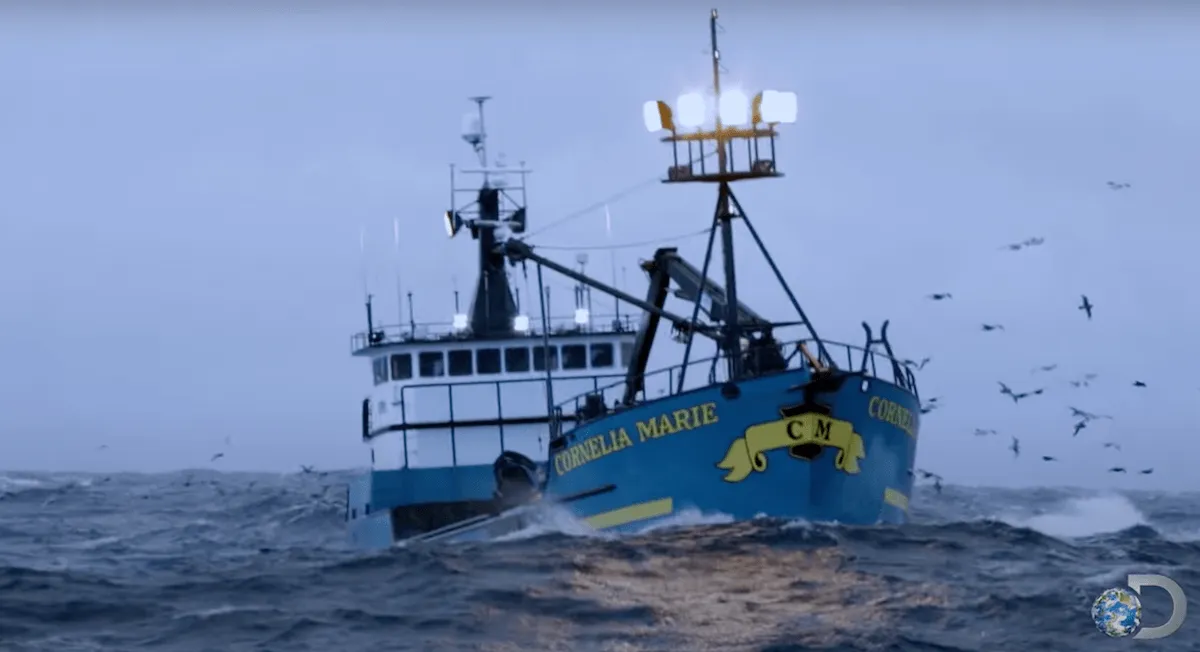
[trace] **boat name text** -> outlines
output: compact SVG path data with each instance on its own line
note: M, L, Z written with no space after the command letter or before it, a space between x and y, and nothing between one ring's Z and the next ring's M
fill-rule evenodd
M634 425L635 439L624 426L591 436L555 454L553 462L556 473L560 476L583 465L632 446L635 441L639 443L677 433L697 429L715 424L719 421L714 401L680 409L644 420L636 421Z
M868 413L870 417L889 424L905 432L913 437L917 436L918 419L912 411L894 402L878 397L872 397L868 403Z

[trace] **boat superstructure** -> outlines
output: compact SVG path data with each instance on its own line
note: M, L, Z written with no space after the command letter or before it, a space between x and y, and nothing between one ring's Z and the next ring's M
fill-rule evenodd
M543 309L550 299L539 278L537 297L531 298L540 313L532 319L519 306L520 295L511 272L527 271L510 263L500 249L507 240L524 232L526 224L526 177L532 170L489 164L483 117L486 97L476 97L477 112L466 121L463 137L478 155L479 165L465 168L451 167L451 207L443 217L448 236L468 233L479 249L478 278L468 312L456 313L450 324L417 324L409 295L407 324L376 326L370 296L367 301L367 330L352 336L352 355L370 360L373 388L362 402L362 438L370 449L371 470L349 486L347 517L355 543L373 548L470 518L493 513L507 504L496 495L500 453L509 452L508 460L545 472L553 397L585 393L623 378L637 337L632 319L617 308L613 315L592 315L578 287L573 312L565 318L552 318ZM476 181L464 188L463 178Z

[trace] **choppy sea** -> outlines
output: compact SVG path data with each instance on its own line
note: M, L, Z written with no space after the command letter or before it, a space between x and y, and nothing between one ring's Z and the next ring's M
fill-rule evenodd
M498 542L362 554L346 547L342 482L336 474L231 474L199 471L157 475L0 474L0 649L5 652L262 651L689 651L941 651L1200 650L1200 613L1172 637L1153 641L1107 638L1090 622L1092 599L1133 572L1167 574L1200 601L1200 494L1114 493L1067 489L996 490L946 486L940 495L928 488L914 496L914 523L901 528L862 528L775 521L728 523L721 515L681 514L675 523L621 538L591 533L562 514L548 514L544 523ZM1160 624L1170 611L1168 596L1144 590L1145 623Z

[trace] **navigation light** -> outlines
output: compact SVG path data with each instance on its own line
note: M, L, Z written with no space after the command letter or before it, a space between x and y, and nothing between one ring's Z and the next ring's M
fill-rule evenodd
M452 325L455 331L465 330L468 325L468 319L466 314L454 314Z
M590 320L590 316L589 311L585 308L579 308L575 310L574 319L575 323L580 326L583 326L588 324Z
M525 333L529 331L530 327L530 321L528 316L524 315L518 315L514 318L513 327L517 332Z

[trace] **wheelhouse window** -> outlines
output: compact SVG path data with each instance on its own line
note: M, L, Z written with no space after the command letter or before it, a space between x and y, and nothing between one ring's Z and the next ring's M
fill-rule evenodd
M481 348L476 351L476 373L484 375L501 373L501 357L500 350L496 348Z
M469 349L460 349L448 351L449 373L450 376L464 376L473 374L473 350Z
M384 383L388 381L388 362L386 356L373 358L373 368L374 384L377 385Z
M546 347L540 346L536 346L532 348L533 354L533 368L537 371L544 371L548 369L552 371L558 369L558 351L557 346L552 346Z
M591 367L596 368L612 368L614 361L614 351L612 343L595 343L590 345L591 359Z
M505 349L505 368L507 372L514 373L528 372L530 369L530 350L526 347L511 347Z
M563 369L571 370L578 369L586 369L588 360L587 347L585 344L574 344L561 346Z
M422 377L440 377L445 375L445 364L443 351L435 352L421 352L418 357L419 375Z
M621 358L623 367L627 368L630 364L633 348L633 342L621 342L620 346L621 348Z
M390 359L391 377L393 381L410 379L413 375L412 364L412 355L409 353L393 354Z

